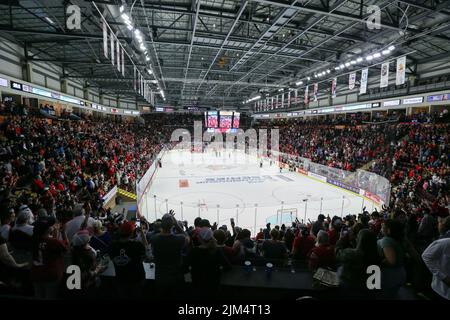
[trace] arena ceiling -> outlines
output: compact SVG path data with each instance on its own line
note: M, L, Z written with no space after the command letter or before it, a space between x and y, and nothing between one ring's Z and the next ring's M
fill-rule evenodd
M258 0L242 1L220 0L157 0L68 1L48 0L2 0L0 7L0 29L1 33L25 46L25 59L55 63L63 67L65 78L80 79L90 86L101 88L103 92L123 97L136 97L133 85L133 66L127 61L125 76L118 72L102 54L102 29L100 12L114 31L134 63L144 70L153 69L153 75L146 73L147 79L154 80L152 86L155 91L162 89L166 98L156 94L156 102L181 107L187 105L243 107L241 102L259 93L271 92L294 85L298 81L327 68L331 69L330 77L337 72L334 67L356 56L362 56L394 44L397 54L408 53L409 72L415 73L414 64L450 56L450 0L415 0L393 1L371 0ZM142 31L148 51L148 62L121 16L120 8L123 4L125 13L131 17L132 25ZM69 3L81 7L81 31L67 31L65 8ZM377 5L381 10L380 29L370 29L367 24L369 5ZM354 66L359 67L368 62L362 61Z

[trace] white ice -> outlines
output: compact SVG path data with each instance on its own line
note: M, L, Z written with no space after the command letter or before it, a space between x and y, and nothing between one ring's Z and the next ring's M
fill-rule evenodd
M237 226L251 230L253 234L269 222L273 225L284 223L289 226L296 217L301 221L316 220L319 213L332 216L339 216L360 213L365 205L369 211L375 207L374 203L358 195L313 179L298 173L282 169L282 173L274 161L271 166L269 159L264 159L262 168L260 168L261 160L254 156L250 156L240 151L228 152L223 150L220 156L214 152L202 153L192 153L187 151L173 150L166 153L162 160L162 167L157 170L143 203L141 209L149 221L159 218L170 209L175 210L177 220L187 220L191 225L197 216L208 219L211 223L218 222L219 226L225 224L230 226L230 218L234 218Z

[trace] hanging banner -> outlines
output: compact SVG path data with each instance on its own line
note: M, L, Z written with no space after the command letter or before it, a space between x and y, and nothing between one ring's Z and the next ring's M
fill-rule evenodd
M404 56L397 59L396 72L396 85L403 85L405 82L406 62L406 56Z
M360 90L360 94L365 94L367 91L368 73L368 68L366 68L361 71L361 79Z
M308 84L305 88L304 99L304 104L308 104L309 102L309 87Z
M289 91L288 94L287 106L289 109L291 102L291 91Z
M284 108L284 96L285 96L283 91L281 98L282 96L281 101L281 108Z
M315 83L314 86L313 93L314 101L317 101L318 83Z
M114 62L115 54L114 55L115 50L114 35L111 31L110 40L111 57L111 62L114 67L115 64L115 60Z
M336 98L336 92L337 82L337 78L333 78L332 81L332 89L331 87L332 94L332 98Z
M298 89L295 89L294 94L294 103L297 104L298 103L297 98L298 100Z
M134 78L133 76L134 91L137 91L136 80L136 67L134 66L133 72Z
M386 62L382 64L381 69L380 84L380 88L383 88L388 86L389 70L389 62Z
M117 69L120 73L121 69L120 71L121 66L120 59L120 43L117 38L116 43L116 49L117 59L116 57L117 65Z
M108 57L108 30L107 26L105 22L104 21L102 26L103 30L103 47L104 55L107 59Z
M356 73L352 72L354 73L349 74L349 90L353 90L355 87L356 77Z
M278 108L278 96L277 94L276 99L275 106L274 107L275 109Z
M274 98L272 95L271 100L271 106L270 104L271 108L269 109L273 110L274 106Z
M122 75L125 76L125 68L124 55L124 51L122 48L121 54L121 58L122 68L121 66Z

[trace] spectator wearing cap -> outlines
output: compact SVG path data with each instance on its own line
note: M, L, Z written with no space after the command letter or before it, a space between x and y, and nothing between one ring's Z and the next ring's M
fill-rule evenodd
M91 247L89 243L91 239L91 235L89 234L88 230L84 229L76 233L72 239L71 248L72 264L80 267L81 273L81 294L89 293L89 289L95 287L97 277L100 272L104 270L102 266L97 263L97 254L95 250Z
M190 267L190 271L192 278L192 283L194 291L197 294L199 298L208 299L215 298L219 289L222 269L226 270L230 268L230 264L224 255L223 251L217 247L213 232L210 227L202 227L199 232L199 237L200 245L193 248L188 256L187 263Z
M182 286L184 282L184 277L182 255L182 251L189 243L189 238L180 225L176 221L173 215L168 213L161 218L161 232L153 236L150 240L155 263L155 283L157 286L158 290L162 295L179 293L180 286ZM198 229L197 235L200 230Z
M65 231L66 229L67 236L69 241L71 241L73 236L80 230L82 225L85 221L86 217L85 214L90 214L85 212L85 210L82 205L76 205L74 209L73 210L73 218L69 221L66 224ZM95 220L91 217L90 216L87 220L87 227L92 227Z
M142 261L145 257L145 246L140 242L131 240L135 230L135 226L133 222L129 221L125 221L119 228L119 240L113 241L110 247L109 254L114 265L116 274L118 295L125 298L139 297L145 277L145 273Z
M329 244L329 238L327 232L321 229L317 234L316 243L315 247L312 249L308 255L308 262L310 269L315 270L319 268L335 268L335 254L333 248Z
M31 271L31 278L33 282L35 290L35 297L43 299L54 299L58 297L59 290L64 273L64 258L67 248L65 240L61 240L56 239L51 236L55 222L53 216L46 219L40 219L35 223L33 235L33 240L32 255L33 259ZM65 232L62 232L64 239L65 239Z
M276 229L272 229L270 233L271 238L264 241L262 245L262 254L266 261L278 266L283 266L287 263L288 252L284 242L279 240L279 231Z

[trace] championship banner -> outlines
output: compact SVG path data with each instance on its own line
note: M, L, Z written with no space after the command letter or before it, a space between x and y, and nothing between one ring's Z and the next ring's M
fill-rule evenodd
M278 94L276 97L275 107L277 110L278 106Z
M124 51L122 48L121 54L121 58L122 68L121 72L122 70L122 75L125 76L125 68L124 55Z
M406 56L404 56L397 59L396 72L396 85L401 85L405 83Z
M295 89L294 92L294 103L297 104L298 103L297 98L298 100L298 89Z
M111 31L110 40L111 57L111 62L114 67L115 64L114 60L115 54L114 55L115 50L114 35Z
M116 47L117 59L116 58L117 64L117 69L120 73L121 70L120 69L121 65L120 60L120 43L118 39L117 39L116 43Z
M103 33L103 47L104 55L107 59L108 57L108 30L107 26L105 22L104 21L102 25Z
M368 68L366 68L361 71L361 81L360 90L360 94L365 94L367 90L368 74Z
M314 100L315 101L317 101L318 83L315 83L314 86L313 94Z
M291 91L288 92L287 106L289 109L291 102Z
M281 96L281 108L284 108L284 91Z
M336 98L336 92L337 82L337 78L333 78L332 81L332 85L331 89L332 93L332 98Z
M389 62L386 62L382 64L381 69L380 84L380 88L383 88L388 86L389 70Z
M304 103L307 104L309 103L309 87L308 84L305 88L304 99Z
M271 110L275 109L274 108L274 98L272 95L271 100Z
M352 72L354 73L349 74L349 90L353 90L355 87L356 77L356 73Z

